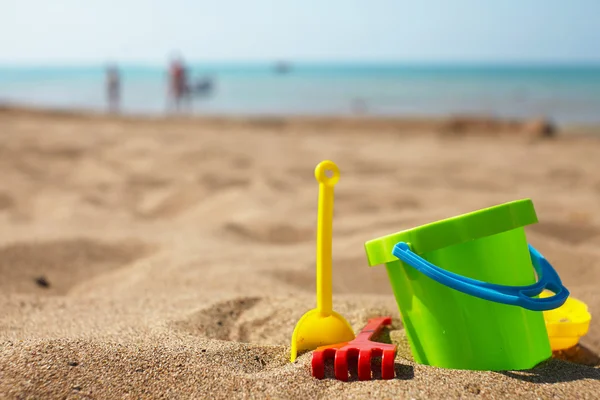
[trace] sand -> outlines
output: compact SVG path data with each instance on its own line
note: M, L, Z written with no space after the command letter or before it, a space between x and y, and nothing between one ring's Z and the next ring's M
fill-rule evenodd
M0 121L0 398L486 398L598 398L600 391L600 185L600 139L565 132L547 140L522 134L502 134L486 126L448 134L437 122L319 119L277 119L243 120L172 118L124 118L13 110L3 110ZM362 243L379 236L476 209L526 197L533 199L541 223L525 228L530 241L552 261L574 296L588 303L594 320L580 347L551 360L527 372L483 372L447 370L416 364L408 359L400 317L383 267L368 268ZM302 355L296 363L288 363L289 341L296 322L305 311L314 307L314 245L317 187L312 170L324 158L338 162L342 175L336 190L334 229L334 308L347 317L357 331L371 316L392 315L395 322L389 337L400 338L395 380L342 383L333 379L315 380L310 376L310 353Z

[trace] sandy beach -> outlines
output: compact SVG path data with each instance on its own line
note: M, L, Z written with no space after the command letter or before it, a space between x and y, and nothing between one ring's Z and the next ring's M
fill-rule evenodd
M501 122L303 118L269 119L135 118L5 109L0 112L0 399L35 398L271 398L294 399L320 398L409 399L454 398L599 398L600 384L600 136L578 134L566 128L550 139L537 134L535 126ZM528 238L554 265L574 297L586 302L593 317L590 330L579 347L545 362L531 371L513 372L456 371L420 365L410 361L400 317L384 267L368 267L363 245L365 241L430 222L521 198L532 198L540 222L526 228ZM333 379L315 380L310 375L310 352L289 363L289 343L296 321L315 304L315 245L317 186L313 173L316 164L327 158L337 162L342 176L336 188L333 248L334 309L346 317L357 332L373 316L392 315L394 325L389 335L399 347L395 379L343 383Z

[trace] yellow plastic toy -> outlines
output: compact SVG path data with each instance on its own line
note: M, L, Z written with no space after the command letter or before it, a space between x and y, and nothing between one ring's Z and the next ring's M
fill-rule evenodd
M588 332L591 317L586 304L576 299L569 297L563 305L556 309L543 312L552 350L555 351L567 349L578 344L580 338ZM553 293L545 291L540 294L542 298L551 296Z
M318 218L317 237L316 268L317 308L309 311L303 315L296 325L291 342L291 362L295 361L298 352L317 349L317 347L349 341L355 338L354 332L348 322L339 314L332 310L332 226L333 218L334 186L339 181L340 173L336 164L331 161L327 160L317 165L315 172L316 179L319 183Z

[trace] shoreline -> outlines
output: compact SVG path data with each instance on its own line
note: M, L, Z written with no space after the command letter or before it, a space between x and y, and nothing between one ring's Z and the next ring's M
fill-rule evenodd
M244 116L184 114L144 114L114 113L95 111L13 105L0 102L0 116L41 116L49 118L66 118L90 120L116 120L129 122L180 123L200 123L207 126L240 125L275 127L283 129L293 127L321 129L334 126L344 129L380 129L400 132L414 130L454 134L471 133L486 134L522 134L536 136L546 136L543 130L549 128L554 131L547 136L565 135L600 136L600 124L576 124L558 125L543 117L535 116L524 119L514 119L474 114L439 116L408 116L396 117L363 115L349 116L318 116L302 115Z

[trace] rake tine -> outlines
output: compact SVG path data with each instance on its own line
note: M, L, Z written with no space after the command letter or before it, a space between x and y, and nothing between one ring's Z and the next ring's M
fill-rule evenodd
M371 349L361 349L359 353L358 362L358 374L359 380L371 380Z
M312 365L312 376L318 379L323 379L325 376L325 362L324 351L315 351L313 354L311 363Z
M382 355L381 362L381 369L382 367L381 373L382 379L393 379L395 374L394 366L394 362L396 353L396 348L392 349L384 350Z
M336 379L343 381L348 381L348 372L347 353L347 349L338 349L335 355L334 366L334 370Z

